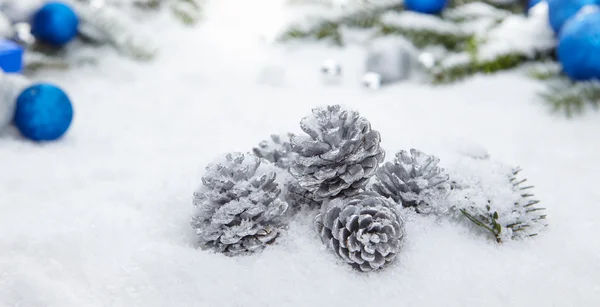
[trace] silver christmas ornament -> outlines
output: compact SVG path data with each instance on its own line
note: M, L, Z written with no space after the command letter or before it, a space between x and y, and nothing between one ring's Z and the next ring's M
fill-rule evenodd
M377 90L381 88L381 77L379 74L375 73L366 73L363 77L362 82L365 87L370 89Z
M365 73L379 74L381 86L405 80L411 77L411 72L414 66L415 56L410 44L403 40L397 39L384 39L375 42L369 47L365 67Z
M365 272L377 270L382 268L395 259L401 247L405 236L404 223L394 203L374 193L365 193L349 198L336 198L324 204L319 215L315 217L315 227L321 238L322 242L328 246L334 253L356 269Z
M342 68L339 62L332 59L327 59L329 60L324 61L321 67L321 73L323 77L325 83L330 84L336 84L341 81L342 73Z

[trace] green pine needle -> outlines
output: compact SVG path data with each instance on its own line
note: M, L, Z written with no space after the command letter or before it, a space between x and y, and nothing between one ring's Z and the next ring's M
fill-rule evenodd
M552 111L563 113L566 117L571 118L576 115L581 115L586 109L591 108L597 111L600 106L600 81L571 82L567 77L563 76L550 81L547 90L539 94L542 99L549 105Z

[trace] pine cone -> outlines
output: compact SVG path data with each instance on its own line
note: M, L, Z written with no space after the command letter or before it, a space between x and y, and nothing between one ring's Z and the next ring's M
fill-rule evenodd
M290 138L294 136L291 132L286 135L271 135L271 140L265 140L259 143L258 147L253 148L253 153L257 156L265 159L273 163L277 166L286 169L290 166L292 162L295 158L296 154L291 151Z
M287 210L288 204L278 199L281 192L279 185L275 182L276 174L273 170L257 176L257 170L260 165L260 159L251 155L245 155L241 153L226 154L226 161L210 164L207 168L207 172L202 179L203 185L194 195L194 201L197 211L192 220L192 225L196 230L198 237L198 242L203 249L209 249L229 255L236 255L256 251L273 242L278 235L281 227L280 219Z
M315 226L321 237L323 243L327 244L335 253L355 268L364 271L371 271L379 269L394 260L401 247L404 236L404 225L395 204L376 194L367 192L350 198L338 198L332 200L322 208L321 212L315 219Z
M397 153L394 162L386 162L377 172L376 177L376 181L372 186L372 190L385 197L389 197L405 207L418 207L419 213L427 213L432 211L435 200L441 198L448 192L449 188L447 181L449 177L442 168L438 167L439 158L425 154L415 149L411 149L410 153L403 151Z
M296 136L291 139L292 150L299 155L290 168L290 172L298 181L300 186L314 193L315 197L322 199L339 196L350 196L358 194L365 186L370 177L374 175L385 154L380 145L380 136L378 132L371 129L369 121L357 112L345 110L338 105L323 108L313 109L312 115L302 119L301 128L309 136Z
M285 184L285 198L288 204L292 207L298 209L304 206L311 208L319 208L323 202L319 200L316 200L313 194L309 191L303 188L299 185L297 181L293 180Z

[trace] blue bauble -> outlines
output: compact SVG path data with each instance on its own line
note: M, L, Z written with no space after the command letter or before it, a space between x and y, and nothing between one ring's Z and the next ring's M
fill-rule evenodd
M555 33L559 33L563 25L566 21L572 17L583 7L587 5L594 4L600 4L600 0L547 0L548 4L549 14L549 22Z
M573 80L578 81L596 79L600 80L600 11L579 15L565 23L560 33L557 51L558 58L563 67L563 71Z
M14 123L21 133L25 137L35 141L46 141L55 140L61 137L68 129L71 123L73 116L73 110L71 102L67 95L59 88L51 84L38 84L27 88L21 93L17 99Z
M448 3L448 0L405 0L404 5L407 10L416 12L420 13L431 14L437 14L441 13Z
M77 35L79 20L71 7L61 2L49 2L40 8L34 15L31 21L31 32L35 38L42 42L56 46L62 46L68 43Z

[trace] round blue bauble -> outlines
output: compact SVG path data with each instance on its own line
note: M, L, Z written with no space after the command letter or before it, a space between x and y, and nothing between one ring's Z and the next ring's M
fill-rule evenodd
M442 12L447 5L449 1L447 0L404 0L404 6L406 10L412 11L420 13L431 14L437 14Z
M62 46L68 43L77 35L79 20L77 16L71 7L61 2L49 2L42 6L33 16L31 22L31 32L36 39L45 43L56 46Z
M600 0L547 0L548 4L549 14L549 22L551 26L555 33L559 33L563 25L566 21L572 17L583 7L587 5L594 4L600 4Z
M14 123L23 136L34 141L49 141L58 139L68 130L73 118L73 110L71 102L67 95L59 88L51 84L38 84L27 88L21 93L17 99Z
M600 11L579 15L567 21L560 32L557 50L558 59L562 65L564 71L572 80L579 81L596 79L600 80Z

